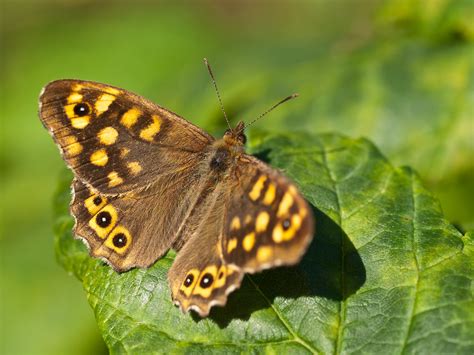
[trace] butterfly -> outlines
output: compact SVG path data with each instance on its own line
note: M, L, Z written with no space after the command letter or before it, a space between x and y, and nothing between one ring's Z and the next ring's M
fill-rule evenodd
M193 310L203 317L207 316L214 305L225 306L229 293L240 287L244 273L253 273L276 266L295 264L300 260L313 237L314 223L312 211L293 183L282 174L251 155L245 154L245 124L241 122L226 131L222 139L217 139L174 113L126 90L94 82L77 80L58 80L47 84L40 94L39 105L40 119L59 147L63 158L74 174L70 211L76 221L73 230L75 237L85 242L92 257L101 258L119 273L136 267L147 268L172 248L178 252L168 274L169 284L173 301L183 312Z

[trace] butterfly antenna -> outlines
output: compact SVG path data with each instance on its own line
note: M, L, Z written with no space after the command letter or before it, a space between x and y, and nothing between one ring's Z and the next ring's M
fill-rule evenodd
M277 103L275 104L251 122L242 128L239 133L241 132L246 128L253 124L260 119L266 115L274 109L285 102L295 98L299 96L298 92L293 94L283 99Z
M231 128L230 123L226 114L218 88L210 65L207 59L208 58L204 58L204 62L207 68L212 80L218 99L222 111L224 115L226 121L230 130Z

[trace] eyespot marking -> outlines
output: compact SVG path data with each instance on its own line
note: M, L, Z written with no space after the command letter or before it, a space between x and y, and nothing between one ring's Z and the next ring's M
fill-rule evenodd
M296 214L289 218L284 219L281 223L276 225L274 229L272 234L272 238L274 242L279 243L293 239L300 227L302 222L302 218L300 214Z
M108 174L109 181L108 186L110 187L114 187L119 185L123 183L123 180L116 171L113 171Z
M88 198L84 201L84 205L85 207L91 215L95 215L100 209L106 205L107 201L106 199L94 194Z
M130 232L124 226L120 225L112 230L104 245L113 250L119 254L124 254L127 249L131 243L132 239Z
M255 201L260 197L264 184L267 179L268 178L264 175L261 175L253 186L251 192L250 190L249 196L251 200Z
M83 117L89 114L90 112L90 107L87 103L83 103L82 102L75 104L73 107L73 109L75 116L82 117Z
M215 280L214 288L219 288L225 285L226 282L227 268L225 265L222 265L219 270L217 278L216 282Z
M197 269L191 269L187 274L180 288L181 291L188 297L190 296L193 289L197 281L199 274L199 270Z
M88 114L91 112L89 104L85 102L80 102L76 103L69 104L64 106L64 110L67 116L71 121L72 126L77 129L82 129L86 127L90 122L90 117Z
M120 121L125 127L130 128L137 122L138 118L141 114L142 113L139 109L135 108L132 108L123 114Z
M102 129L98 134L98 138L100 142L101 143L105 145L111 145L115 143L117 139L118 135L118 133L116 129L112 127L109 126Z
M105 149L99 149L91 154L90 158L90 162L93 164L97 166L104 166L107 164L108 160L108 156Z
M151 141L153 141L155 135L160 131L161 125L161 118L157 115L152 115L152 118L151 116L153 122L147 127L141 130L140 134L140 138L144 140Z
M113 206L109 204L102 208L94 217L90 219L88 224L91 229L95 231L98 236L103 239L107 237L108 233L112 230L115 225L117 221L117 212ZM93 196L89 198L93 198Z
M212 284L214 280L213 276L211 274L207 273L206 274L205 273L201 279L200 283L200 287L204 289L210 287Z
M199 295L205 298L207 298L211 295L213 288L212 286L216 277L217 271L217 267L214 265L212 265L207 267L201 272L199 280L194 289L192 293Z

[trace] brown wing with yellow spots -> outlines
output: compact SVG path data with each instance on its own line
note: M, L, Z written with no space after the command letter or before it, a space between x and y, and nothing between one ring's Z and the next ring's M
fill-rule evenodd
M193 190L175 188L187 182L189 176L183 175L176 175L173 184L158 184L153 186L153 194L149 191L139 193L134 195L126 194L118 196L104 195L75 179L73 183L73 199L70 206L71 212L75 219L74 236L84 241L88 247L91 256L102 258L117 271L122 272L134 267L149 267L175 243L189 207L195 203L197 198Z
M194 167L202 158L202 152L214 139L202 130L171 112L139 96L125 90L97 83L77 80L61 80L52 82L46 86L40 96L40 118L61 149L63 157L78 179L104 194L115 194L128 192L138 189L146 189L160 177L167 176L171 179L173 174Z
M240 267L244 272L251 273L279 265L291 265L297 263L301 258L313 237L314 231L314 222L312 212L306 202L297 190L294 184L278 172L252 156L243 155L236 167L236 175L237 185L231 197L224 226L222 242L223 257L226 263Z
M226 206L231 190L226 183L219 183L212 192L202 200L198 208L194 210L188 224L192 229L190 236L178 254L168 274L170 286L174 303L180 307L182 311L194 310L203 317L208 315L211 308L215 305L225 305L228 294L240 286L243 275L242 269L233 265L227 265L222 258L221 244L222 232L226 211Z
M216 189L196 213L190 224L198 226L179 253L169 273L169 279L173 300L183 311L194 310L202 316L207 316L212 306L225 304L229 293L240 287L244 273L252 273L275 266L295 264L299 261L313 237L314 225L312 214L307 204L290 181L279 173L253 157L243 155L232 170L228 178L218 185Z

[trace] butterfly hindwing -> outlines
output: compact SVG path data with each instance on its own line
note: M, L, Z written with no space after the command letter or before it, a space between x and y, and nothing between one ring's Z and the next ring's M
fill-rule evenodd
M151 184L160 176L173 173L192 166L203 150L214 139L208 134L176 115L130 92L110 86L92 82L73 80L59 80L46 85L40 97L40 118L62 150L64 159L79 179L100 192L108 194L122 193L145 188Z

